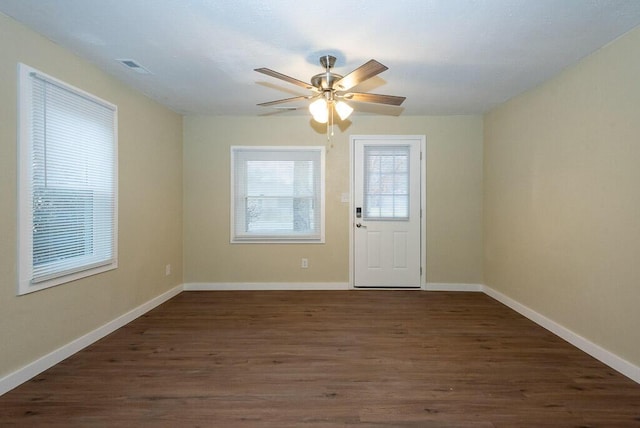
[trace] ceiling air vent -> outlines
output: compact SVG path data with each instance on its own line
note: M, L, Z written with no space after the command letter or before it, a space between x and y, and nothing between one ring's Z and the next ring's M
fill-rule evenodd
M117 61L124 65L126 67L138 73L143 74L151 74L149 70L139 64L134 60L130 59L118 59Z

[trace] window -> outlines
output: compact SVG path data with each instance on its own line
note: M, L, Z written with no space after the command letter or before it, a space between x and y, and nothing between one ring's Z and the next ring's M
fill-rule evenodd
M112 269L117 268L117 110L115 106L20 63L19 70L19 132L18 139L19 161L19 274L18 294L25 294Z
M231 243L247 242L324 242L324 163L325 153L323 147L231 147Z
M409 146L366 146L364 150L365 185L364 204L364 218L370 220L409 220Z

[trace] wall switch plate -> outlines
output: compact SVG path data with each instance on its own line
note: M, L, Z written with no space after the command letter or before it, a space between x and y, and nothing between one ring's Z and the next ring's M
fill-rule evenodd
M169 276L171 273L171 265L169 264L168 263L165 267L165 276Z
M305 268L304 269L308 268L308 259L306 258L302 258L301 261L301 268Z

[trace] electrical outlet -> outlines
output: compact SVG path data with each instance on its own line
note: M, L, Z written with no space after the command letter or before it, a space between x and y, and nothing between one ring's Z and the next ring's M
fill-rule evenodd
M304 269L308 268L308 259L306 258L302 258L301 261L301 268L305 268Z
M165 276L169 276L171 273L171 265L169 264L168 263L165 267Z

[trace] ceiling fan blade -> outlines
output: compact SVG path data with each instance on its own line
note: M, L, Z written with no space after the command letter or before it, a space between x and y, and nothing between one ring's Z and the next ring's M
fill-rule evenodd
M365 93L350 92L341 96L345 99L354 101L359 102L376 103L392 105L396 106L400 106L404 101L406 97L387 95Z
M351 72L336 82L335 82L333 86L336 90L343 91L347 90L368 79L388 69L386 66L372 59Z
M265 74L269 76L274 77L304 88L310 90L315 90L315 88L310 84L291 77L275 71L267 68L258 68L253 70Z
M306 100L310 98L311 97L305 96L298 96L296 97L295 97L283 99L267 102L256 104L259 106L269 106L278 104L302 100Z

